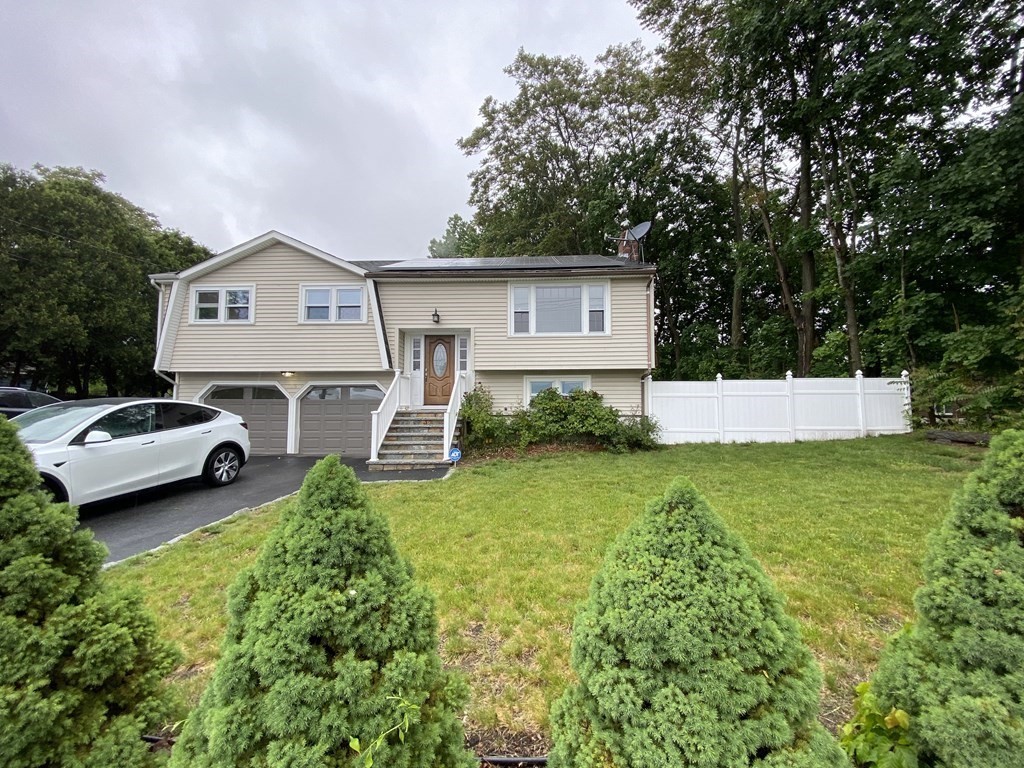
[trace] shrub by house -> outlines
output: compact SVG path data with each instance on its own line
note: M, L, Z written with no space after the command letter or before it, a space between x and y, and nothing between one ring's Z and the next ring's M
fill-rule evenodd
M0 417L0 700L0 764L8 768L94 768L147 766L152 758L141 734L156 731L169 722L171 706L161 679L173 669L177 655L172 647L158 638L155 623L137 595L110 588L101 583L100 573L105 551L89 532L79 529L73 507L52 503L40 489L41 481L30 456L5 418Z
M726 527L688 480L678 478L613 544L591 586L589 599L575 619L571 662L580 680L553 704L551 768L662 768L666 766L839 766L848 764L837 744L817 722L821 675L793 620L784 613L783 601L742 540Z
M576 390L566 396L551 388L538 393L526 408L519 409L507 415L493 412L493 398L486 388L479 386L464 396L461 412L467 426L465 442L468 449L517 446L521 448L536 444L595 445L618 451L651 450L657 447L658 424L649 416L622 416L618 410L604 404L601 394L591 390Z
M319 461L306 478L296 504L285 512L254 565L240 574L229 592L229 622L221 659L196 711L189 717L170 764L190 768L238 766L335 766L365 764L368 745L376 765L401 768L474 766L474 762L463 746L463 731L456 713L468 693L464 682L442 669L432 595L413 580L411 566L398 555L385 518L372 509L354 473L333 455ZM408 714L408 729L400 727Z
M904 710L909 717L909 738L921 766L1015 768L1024 762L1024 431L1010 430L994 438L982 465L952 498L950 512L937 532L931 537L923 566L925 583L915 595L916 622L895 637L884 652L872 686L882 711Z

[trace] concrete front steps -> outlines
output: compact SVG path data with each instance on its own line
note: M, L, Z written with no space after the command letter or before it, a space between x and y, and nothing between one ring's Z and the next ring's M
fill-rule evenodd
M396 414L381 446L376 461L368 461L368 468L373 471L424 469L450 465L450 461L441 459L444 439L444 411L434 410L400 410ZM456 427L454 443L459 444L460 428Z

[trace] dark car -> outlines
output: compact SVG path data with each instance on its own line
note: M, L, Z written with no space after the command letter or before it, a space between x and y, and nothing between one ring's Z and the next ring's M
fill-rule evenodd
M59 399L43 393L16 387L0 387L0 413L11 418L36 408L60 402Z

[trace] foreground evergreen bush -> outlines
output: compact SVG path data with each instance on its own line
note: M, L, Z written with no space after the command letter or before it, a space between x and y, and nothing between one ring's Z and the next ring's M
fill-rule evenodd
M1024 431L1008 431L993 439L983 464L953 497L950 513L930 541L923 567L925 583L915 595L916 623L894 638L883 654L873 687L883 712L895 706L909 714L909 735L921 766L953 767L1018 768L1024 764Z
M40 490L40 479L31 457L6 419L0 416L0 764L6 768L36 767L119 768L149 765L151 757L141 734L158 731L168 720L169 705L161 679L174 668L175 652L157 637L155 623L138 596L106 588L99 578L105 551L89 532L78 529L75 511L67 504L52 504Z
M345 766L366 762L366 747L388 733L372 753L374 764L391 768L431 766L450 768L475 764L463 747L463 729L455 714L467 695L465 684L441 668L433 600L427 591L413 581L411 568L397 553L385 518L374 511L353 472L332 455L318 462L306 478L295 505L285 512L253 567L241 573L229 591L229 623L221 657L211 681L172 754L171 765L191 768L241 766ZM409 728L395 730L411 711ZM358 739L362 758L351 746Z
M580 679L553 705L551 768L611 767L626 768L777 766L839 766L847 764L837 744L817 722L821 676L807 647L800 641L798 624L784 613L782 599L740 538L728 530L688 480L676 479L662 499L655 500L612 546L590 589L589 600L575 619L571 662Z

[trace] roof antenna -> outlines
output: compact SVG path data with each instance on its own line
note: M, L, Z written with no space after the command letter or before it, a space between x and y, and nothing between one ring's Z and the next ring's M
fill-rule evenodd
M637 261L644 263L642 240L648 233L651 227L651 221L645 221L630 229L628 220L622 223L622 230L618 237L608 235L606 239L618 242L617 255L631 261Z

